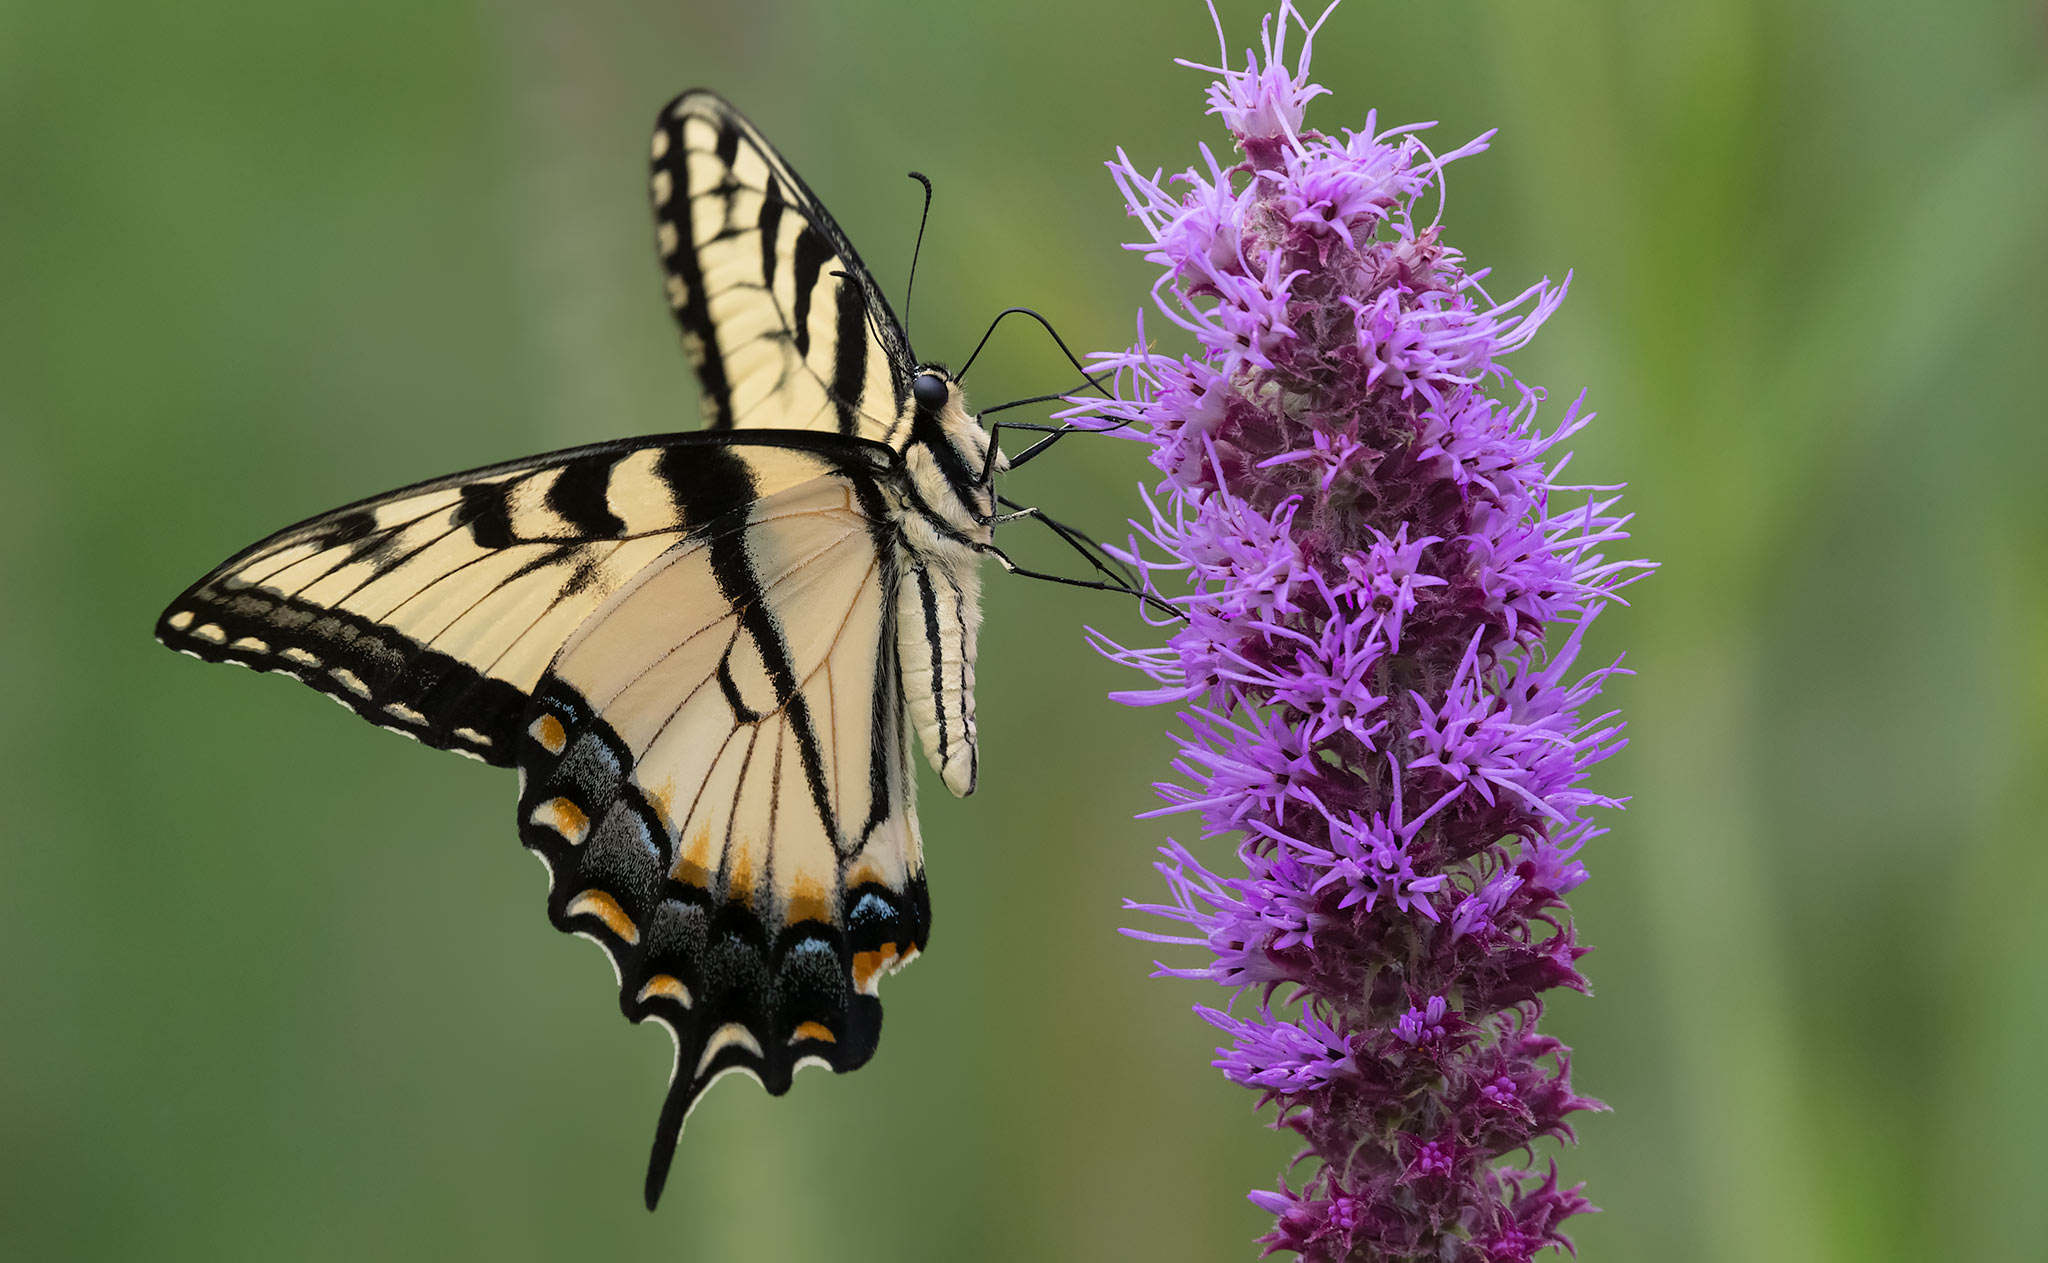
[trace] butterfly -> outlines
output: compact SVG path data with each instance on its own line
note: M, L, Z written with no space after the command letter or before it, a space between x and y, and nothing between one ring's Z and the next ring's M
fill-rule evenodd
M155 628L161 643L195 657L293 676L379 726L519 773L518 833L548 869L550 922L602 945L616 971L623 1014L667 1027L676 1049L644 1188L650 1210L658 1201L685 1117L712 1081L742 1071L779 1096L807 1064L850 1072L875 1053L881 1022L878 982L925 949L931 915L914 800L913 739L952 794L972 793L978 770L974 683L982 562L1000 520L992 480L1007 464L944 367L921 360L844 232L780 154L723 98L693 90L663 108L653 135L650 190L667 298L700 382L706 429L578 447L430 480L312 517L234 555L169 604Z

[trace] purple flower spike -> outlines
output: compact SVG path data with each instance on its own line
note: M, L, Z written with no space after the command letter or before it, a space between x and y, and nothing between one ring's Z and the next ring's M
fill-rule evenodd
M1157 815L1190 813L1206 837L1235 836L1237 865L1212 868L1176 841L1161 848L1166 901L1125 905L1167 924L1132 936L1206 954L1159 972L1231 988L1233 1004L1195 1009L1228 1039L1214 1063L1303 1138L1306 1182L1250 1194L1277 1221L1262 1243L1315 1260L1519 1261L1569 1243L1560 1226L1591 1206L1555 1172L1522 1169L1542 1137L1571 1141L1570 1114L1604 1107L1571 1091L1568 1049L1535 1029L1547 990L1586 987L1565 895L1586 879L1580 849L1602 832L1591 813L1622 803L1587 786L1588 771L1623 746L1622 723L1593 704L1619 664L1579 669L1586 628L1649 563L1607 558L1626 535L1614 488L1567 484L1565 442L1592 418L1577 401L1547 427L1536 418L1544 393L1515 381L1500 359L1527 344L1565 296L1546 280L1500 302L1416 208L1436 199L1447 162L1484 151L1491 134L1437 156L1411 127L1327 135L1306 126L1314 25L1284 2L1239 70L1221 55L1207 98L1235 142L1234 164L1203 148L1199 165L1166 180L1122 155L1109 167L1146 239L1131 246L1160 268L1155 313L1193 338L1196 355L1164 355L1147 340L1097 360L1117 381L1113 400L1072 400L1075 423L1144 440L1160 476L1121 556L1181 619L1163 621L1164 645L1130 648L1091 631L1096 648L1149 680L1116 701L1179 707L1178 749Z

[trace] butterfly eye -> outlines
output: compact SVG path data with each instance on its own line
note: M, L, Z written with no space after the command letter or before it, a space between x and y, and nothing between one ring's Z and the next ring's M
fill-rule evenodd
M915 379L913 386L915 397L919 406L926 410L936 411L944 406L948 399L948 390L945 382L935 373L926 372L918 375Z

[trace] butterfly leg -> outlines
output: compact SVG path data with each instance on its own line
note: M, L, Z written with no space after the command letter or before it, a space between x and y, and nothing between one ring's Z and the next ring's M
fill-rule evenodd
M1136 590L1136 577L1120 564L1113 571L1108 563L1115 562L1082 531L1052 517L1036 507L1024 506L999 495L996 500L1003 506L1017 511L995 520L1002 522L1031 518L1044 525L1087 561L1092 568L1112 582L1122 583L1128 590Z
M1186 621L1186 616L1171 604L1153 594L1123 582L1106 582L1080 579L1032 570L1018 565L993 544L977 545L978 550L994 557L1008 574L1086 589L1111 592L1138 597L1142 603L1178 621Z

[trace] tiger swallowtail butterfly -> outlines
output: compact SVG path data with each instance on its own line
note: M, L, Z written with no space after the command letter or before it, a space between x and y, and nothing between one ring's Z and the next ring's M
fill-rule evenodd
M435 479L318 515L237 553L170 604L155 628L161 643L195 657L294 676L382 728L519 772L518 830L549 871L548 917L557 928L599 942L615 967L625 1016L666 1026L677 1050L646 1177L646 1202L656 1205L687 1113L713 1080L740 1070L779 1096L806 1064L852 1071L875 1052L881 1023L878 982L924 949L931 921L914 800L911 735L954 795L972 793L977 774L974 685L981 557L993 551L994 474L1007 466L944 367L914 359L905 333L843 231L777 151L723 98L694 90L663 108L653 135L651 195L667 298L700 381L706 429L578 447Z

